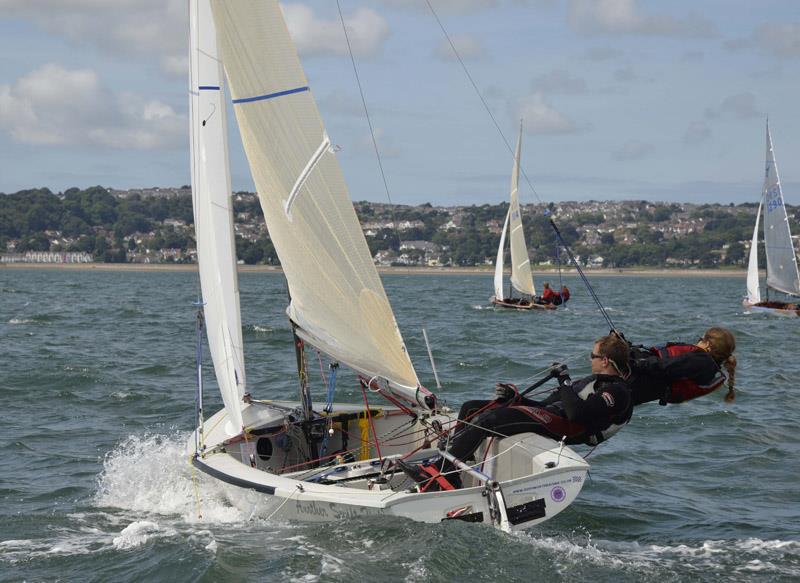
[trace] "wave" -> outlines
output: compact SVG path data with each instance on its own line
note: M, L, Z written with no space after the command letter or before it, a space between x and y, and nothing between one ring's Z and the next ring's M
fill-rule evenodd
M187 459L185 447L189 434L177 434L169 436L154 434L131 435L105 456L102 471L98 478L95 504L134 512L161 515L180 515L185 522L215 522L226 523L243 521L243 515L227 501L220 487L213 482L204 480L201 485Z

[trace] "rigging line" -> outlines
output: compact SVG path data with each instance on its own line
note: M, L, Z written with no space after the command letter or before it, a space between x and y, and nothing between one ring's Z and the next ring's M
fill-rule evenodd
M560 243L564 248L568 257L575 267L584 284L603 315L611 330L619 335L618 331L594 290L574 256L570 248L563 238L555 222L550 218L550 224L554 230L557 238Z
M515 152L505 135L468 69L437 13L431 4L430 0L426 0L426 3L465 73L472 86L492 121L500 136L510 153L515 157ZM520 171L535 197L540 204L545 204L539 195L525 171L520 164Z
M374 130L357 67L355 59L341 7L340 0L336 0L337 7L350 58L366 118L369 128L371 137L384 187L390 207L390 212L395 233L399 249L400 237L394 210L394 205L392 201L380 153L375 136Z

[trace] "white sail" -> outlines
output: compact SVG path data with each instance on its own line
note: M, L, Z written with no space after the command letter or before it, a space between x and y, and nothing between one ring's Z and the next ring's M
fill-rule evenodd
M758 268L758 233L763 199L759 204L750 249L747 276L747 299L749 303L754 304L761 302Z
M794 295L800 295L800 275L796 261L795 251L792 242L788 219L786 212L768 124L767 125L767 146L765 179L763 191L763 198L765 205L764 221L765 245L767 264L767 285L775 290Z
M533 282L528 251L525 240L518 195L518 191L522 130L520 126L520 132L516 148L514 165L512 171L509 216L511 259L512 266L511 275L511 285L521 293L532 296L536 294Z
M509 223L510 210L506 216L503 227L500 240L495 267L494 285L495 289L495 299L500 300L504 299L503 282L504 260L506 235Z
M288 313L299 335L332 357L365 374L385 379L397 396L425 405L419 398L419 382L360 227L344 179L324 127L296 51L276 0L212 0L217 36L244 146L268 227L288 283L291 300Z
M204 308L205 324L211 356L222 397L229 419L231 432L240 432L243 424L241 409L246 380L245 376L234 236L231 193L227 146L227 126L222 67L217 55L216 37L209 0L190 0L190 125L192 161L192 188L199 271Z

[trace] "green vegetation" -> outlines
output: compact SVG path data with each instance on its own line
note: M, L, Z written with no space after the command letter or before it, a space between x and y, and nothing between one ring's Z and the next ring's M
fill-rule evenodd
M96 261L113 262L138 261L194 261L195 246L190 188L114 191L97 186L85 189L72 188L57 195L46 188L0 195L0 247L18 253L29 251L80 251L92 254ZM548 210L557 214L561 235L583 262L607 267L660 266L741 266L745 263L757 204L749 203L737 206L658 204L641 201L548 204ZM508 203L442 208L427 204L411 207L357 201L353 206L365 230L371 255L386 255L381 261L420 264L431 261L443 265L471 266L494 262ZM234 214L237 225L236 248L238 259L249 264L279 264L278 256L265 228L258 197L250 193L234 193ZM524 208L523 222L532 264L553 263L558 250L549 217L542 206ZM435 250L405 247L401 251L401 241L424 241L436 244ZM800 208L786 207L795 233Z

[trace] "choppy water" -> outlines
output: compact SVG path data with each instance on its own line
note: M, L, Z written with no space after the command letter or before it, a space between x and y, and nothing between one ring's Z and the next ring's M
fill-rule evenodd
M617 325L634 341L695 340L708 325L732 327L739 339L738 401L725 406L721 393L681 406L646 405L638 409L630 426L591 455L592 477L575 504L540 528L523 535L507 535L478 524L427 525L386 517L327 525L285 524L252 520L228 505L212 482L201 483L200 519L190 469L181 452L192 423L196 276L190 273L133 273L5 270L0 276L0 580L151 581L282 581L286 580L487 581L796 581L800 576L800 475L798 417L800 413L800 321L742 314L743 279L595 278L594 283ZM444 386L438 393L453 404L489 394L496 379L521 382L554 360L568 360L576 374L587 371L590 342L608 329L577 281L570 281L574 299L569 309L555 314L498 312L486 308L491 276L391 276L383 278L422 381L434 386L420 329L426 325ZM253 395L270 398L295 394L294 359L284 310L286 296L281 275L245 273L240 277L248 378ZM356 399L356 391L341 385L341 400ZM208 390L213 412L220 401Z

